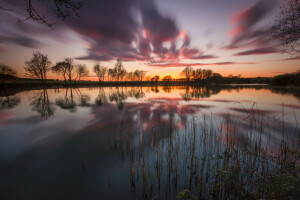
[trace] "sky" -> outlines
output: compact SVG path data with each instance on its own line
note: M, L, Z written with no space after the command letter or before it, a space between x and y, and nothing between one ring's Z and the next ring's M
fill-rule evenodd
M180 78L180 73L187 65L195 68L210 69L224 76L233 75L242 75L242 77L272 76L284 73L294 72L300 68L300 58L282 53L279 41L274 40L270 31L271 26L280 10L280 6L284 0L108 0L85 0L79 16L73 15L64 20L57 18L47 3L37 0L33 0L33 4L37 10L55 24L51 27L26 19L26 12L23 0L1 0L0 5L8 10L0 10L0 63L13 67L17 72L17 76L24 77L24 61L30 59L33 52L38 51L49 56L53 64L66 58L74 58L75 63L87 64L90 74L89 80L97 79L92 72L93 65L97 63L108 68L114 67L117 58L121 58L127 71L133 71L137 69L147 71L146 77L158 75L162 77L169 75L175 78ZM49 78L58 78L54 75L49 74Z

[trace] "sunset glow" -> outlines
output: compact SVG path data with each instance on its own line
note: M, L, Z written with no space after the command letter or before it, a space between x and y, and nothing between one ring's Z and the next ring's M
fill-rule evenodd
M147 71L147 76L152 77L156 75L163 76L170 75L175 78L181 78L180 73L184 67L189 66L195 68L210 69L224 76L240 74L244 77L255 77L260 76L269 77L283 73L293 72L299 69L299 57L292 57L288 54L282 54L280 43L271 37L270 28L275 18L279 14L279 10L282 0L266 1L253 0L247 1L229 0L225 1L215 0L211 1L197 0L190 1L178 0L149 1L127 0L85 2L79 17L71 16L64 20L59 19L49 11L45 10L45 16L55 23L52 28L30 20L19 23L18 19L26 19L26 14L22 6L22 1L14 0L5 0L2 7L11 8L0 13L1 22L0 27L0 63L13 67L17 72L19 77L24 77L24 61L30 57L35 50L48 55L53 64L66 58L74 58L76 63L86 64L91 72L94 64L99 63L104 66L110 68L114 67L117 58L121 58L127 71L133 71L137 69ZM85 77L86 80L96 80L92 72L89 77ZM35 4L36 8L43 9L43 5L37 1ZM53 74L49 74L48 78L61 79Z

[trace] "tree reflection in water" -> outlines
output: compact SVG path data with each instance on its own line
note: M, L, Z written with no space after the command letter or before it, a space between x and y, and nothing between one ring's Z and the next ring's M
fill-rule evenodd
M36 94L33 98L30 103L30 105L32 108L32 110L38 112L41 117L46 119L52 116L53 115L55 110L54 103L49 100L48 93L46 89L43 89L42 91Z
M87 107L91 104L89 103L91 99L90 98L88 95L83 95L80 90L79 88L66 88L65 92L65 96L63 97L58 98L55 102L57 106L58 106L62 109L68 110L71 112L76 112L78 106L83 107Z
M105 92L103 88L104 87L99 87L99 92L98 96L97 96L95 101L96 105L100 106L108 102L108 99L106 97Z
M194 98L198 99L201 98L207 98L211 96L212 95L218 94L222 89L219 87L195 86L187 86L186 89L185 93L182 93L180 94L182 98L186 101L189 101Z
M119 110L123 109L125 101L126 101L128 97L134 97L135 99L139 99L144 97L146 96L144 92L142 87L133 87L128 89L128 88L121 87L123 88L116 87L118 88L112 89L109 95L109 98L110 102L115 102L117 105L119 109Z
M6 95L8 96L1 96L0 99L0 110L11 109L18 105L20 103L20 99L19 97L15 95L9 95L11 96Z
M157 86L153 86L155 87L151 87L151 91L156 92L154 93L159 93L159 90Z

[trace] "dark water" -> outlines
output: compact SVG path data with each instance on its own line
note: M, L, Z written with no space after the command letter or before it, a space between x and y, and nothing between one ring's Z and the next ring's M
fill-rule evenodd
M24 91L15 93L2 90L0 100L0 199L174 199L179 192L188 189L197 194L199 175L209 187L217 163L205 161L215 156L229 145L245 150L253 148L253 141L258 139L270 155L276 155L283 139L293 148L298 144L298 125L300 117L300 93L297 89L267 88L261 86L251 87L230 86L226 87L141 87L53 89Z

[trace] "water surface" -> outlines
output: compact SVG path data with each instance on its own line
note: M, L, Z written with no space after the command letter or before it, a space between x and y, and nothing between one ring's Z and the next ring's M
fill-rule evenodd
M295 89L271 88L263 86L189 87L184 86L168 87L111 87L43 89L15 92L2 91L0 101L0 199L159 199L172 199L185 188L197 193L199 175L207 178L207 184L212 176L209 168L215 165L204 160L210 155L217 154L229 144L244 149L254 148L250 141L258 138L270 155L276 155L283 139L292 147L297 146L298 122L300 115L300 92Z

